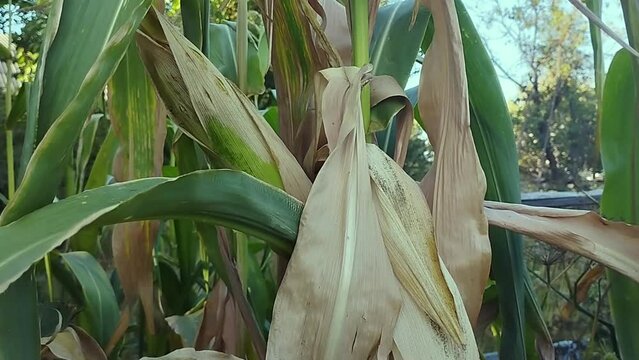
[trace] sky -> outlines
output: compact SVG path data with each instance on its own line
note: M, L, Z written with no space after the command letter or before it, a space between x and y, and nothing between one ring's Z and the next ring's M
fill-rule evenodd
M500 24L488 23L485 19L494 9L495 0L465 0L464 2L485 45L494 58L498 61L503 68L516 79L525 79L526 73L526 68L521 59L521 54L505 34L503 28ZM626 35L620 3L618 0L603 0L602 20L618 34L626 39ZM500 69L496 68L505 98L513 101L518 95L518 86L507 78ZM609 38L606 34L602 34L604 53L604 59L607 68L614 54L620 47L615 41ZM523 2L526 0L498 0L501 8L508 8ZM417 73L412 75L407 86L407 88L418 85L419 74ZM590 44L590 36L588 32L584 49L588 54L592 54L592 48ZM564 3L566 8L573 11L573 6L566 0L558 0ZM586 25L588 21L584 16L579 16Z

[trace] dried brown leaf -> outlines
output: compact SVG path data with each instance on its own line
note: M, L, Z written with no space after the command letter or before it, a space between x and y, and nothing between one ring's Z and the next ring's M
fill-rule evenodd
M639 227L607 220L592 211L559 209L493 202L487 201L485 205L485 212L490 224L527 235L538 239L554 246L579 254L620 272L639 282Z
M596 265L588 270L584 276L579 281L576 286L576 291L575 298L577 303L582 303L587 300L589 291L593 284L599 280L603 276L604 272L604 267L600 265Z
M349 67L322 71L319 79L324 85L318 96L331 153L316 179L301 217L297 243L276 299L268 347L268 359L346 359L387 358L391 350L394 327L401 303L398 284L395 278L384 246L375 208L371 206L372 195L365 138L363 130L360 97L363 73L360 69Z
M341 59L343 65L352 65L352 45L348 20L345 7L336 0L319 0L322 6L326 15L326 23L325 30L326 36L338 53Z
M160 223L156 221L142 221L114 225L112 236L113 260L126 299L124 311L131 311L134 302L139 299L144 310L147 328L152 334L155 330L154 315L153 258L152 254Z
M481 306L482 296L488 278L491 256L487 225L483 209L483 200L486 188L486 182L474 145L470 125L467 84L461 38L454 2L449 0L421 0L431 12L436 30L423 66L420 83L419 110L435 153L435 161L431 170L420 184L432 208L435 236L440 255L461 293L471 324L476 321Z

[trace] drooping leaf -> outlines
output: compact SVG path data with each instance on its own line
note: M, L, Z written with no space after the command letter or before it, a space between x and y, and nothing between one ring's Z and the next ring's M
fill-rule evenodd
M185 348L176 350L171 353L164 356L158 357L144 357L140 360L208 360L241 360L241 359L231 355L226 354L219 352L206 350L198 351L192 348Z
M150 75L172 118L185 133L201 145L214 166L241 170L275 186L282 187L289 193L298 199L304 201L310 188L310 182L307 177L281 141L247 98L214 67L209 60L181 35L162 14L151 12L144 25L144 33L138 36L138 42L146 68Z
M557 247L570 251L599 262L635 280L639 280L639 264L636 260L639 256L639 227L604 219L594 212L583 210L574 210L534 207L516 204L499 203L486 201L485 212L490 224L533 237Z
M185 315L175 315L166 318L166 321L173 331L181 338L183 347L193 347L197 336L198 328L202 322L203 311L200 310L193 313Z
M395 137L393 158L401 166L403 166L406 156L408 142L410 138L413 122L413 107L405 93L394 78L390 76L377 76L372 79L370 84L371 98L371 122L368 129L369 132L374 132L386 129L389 125L394 126Z
M68 360L106 360L107 356L94 339L79 327L71 326L57 334L50 343L45 346L58 358Z
M486 175L486 199L514 203L520 203L520 193L518 159L511 119L492 60L485 48L469 14L461 1L457 0L455 4L459 21L464 55L470 106L470 123L476 150L483 170ZM520 235L495 227L490 227L489 232L492 255L491 276L495 279L498 292L499 309L503 329L501 333L500 354L507 358L525 358L525 317L524 284L526 280L523 258L523 243ZM426 50L433 38L434 27L430 22L422 47Z
M242 173L230 170L211 170L196 172L176 178L148 178L94 189L54 203L32 213L8 225L0 227L0 292L27 270L29 266L82 228L88 225L102 225L122 222L164 218L190 218L231 227L264 240L277 252L290 255L300 219L292 215L301 213L302 204L290 196L275 188ZM21 240L27 237L31 240L27 243Z
M401 303L399 288L386 253L375 209L371 206L372 196L360 101L363 72L359 68L347 67L325 70L320 73L318 97L319 111L325 128L331 153L316 178L302 214L297 242L275 302L267 355L269 359L335 358L360 359L370 357L387 358L392 348L392 334Z
M600 131L600 145L605 178L604 188L601 201L601 214L608 219L639 225L639 108L639 86L636 82L639 78L639 61L625 50L621 50L614 57L605 81L602 103ZM623 359L630 359L639 356L639 344L636 340L636 334L639 329L639 309L634 305L639 299L639 278L631 279L616 272L609 271L611 315L614 321L619 350ZM639 246L639 235L629 241L628 246ZM639 44L639 31L634 34L635 40L634 44ZM639 15L639 7L634 10L635 16ZM636 5L626 4L625 6L636 7ZM625 12L628 16L634 12ZM632 256L626 249L626 255ZM626 25L631 27L632 21ZM629 33L631 40L634 36ZM634 263L638 262L635 256Z
M152 81L146 73L135 44L131 44L116 71L109 82L109 100L108 105L109 117L120 144L114 162L114 172L116 180L121 181L160 175L163 162L164 145L166 134L166 112L153 87ZM144 309L148 329L154 333L153 308L153 260L152 253L160 223L154 221L118 224L114 227L112 236L113 260L125 295L127 308L139 298Z
M486 189L486 180L479 161L470 129L470 114L464 56L462 52L462 41L454 2L443 0L422 0L431 11L435 27L433 41L426 54L420 82L419 110L435 153L435 162L431 170L422 181L422 187L432 208L435 236L440 255L460 291L471 323L475 322L480 310L483 291L488 280L491 252L488 237L488 227L483 211L483 200Z
M79 318L80 323L95 340L105 346L116 327L119 314L117 299L105 272L96 260L89 254L85 252L69 252L60 254L63 268L59 270L67 272L74 278L80 288L78 300L83 308ZM76 284L68 284L73 287Z

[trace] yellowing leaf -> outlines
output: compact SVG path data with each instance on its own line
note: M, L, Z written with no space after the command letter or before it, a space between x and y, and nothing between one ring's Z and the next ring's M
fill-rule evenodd
M435 161L430 173L422 180L422 187L432 207L435 237L440 255L461 293L471 324L477 319L490 268L491 253L488 237L488 227L483 210L483 203L486 187L486 183L473 142L470 126L467 84L461 38L454 2L447 0L422 0L432 13L435 26L434 38L425 58L420 83L419 110L435 153Z
M526 205L498 203L487 201L485 210L489 223L497 226L533 237L552 245L581 255L599 262L628 276L639 282L639 226L633 226L618 222L609 221L590 211L580 210L572 210L525 206Z
M166 133L166 111L153 88L151 80L146 73L137 48L132 43L108 84L109 95L108 110L114 131L119 141L119 147L114 160L114 174L118 182L161 175ZM112 241L114 263L129 307L135 300L140 299L144 310L149 332L154 333L153 276L153 263L152 252L159 226L159 221L146 221L114 225Z
M272 359L348 359L387 358L392 348L392 336L401 301L398 284L395 278L384 246L375 208L371 206L373 198L368 167L368 162L360 102L361 85L364 72L357 68L349 67L322 71L318 80L321 84L317 97L331 152L315 181L301 216L297 242L281 286L277 295L269 338L267 358Z
M166 17L154 10L149 13L137 38L143 60L157 90L177 125L190 137L203 147L210 161L217 167L241 170L261 180L282 188L302 202L306 200L311 184L307 176L294 158L248 98L233 84L224 77L205 56L172 25Z

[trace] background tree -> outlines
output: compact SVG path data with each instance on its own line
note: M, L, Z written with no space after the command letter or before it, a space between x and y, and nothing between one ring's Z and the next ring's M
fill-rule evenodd
M596 133L596 99L592 83L592 59L586 43L587 23L577 11L556 0L525 0L512 7L502 8L497 1L493 11L485 20L500 27L506 40L520 52L523 69L505 70L497 58L493 60L506 76L518 86L520 93L511 105L520 156L520 164L524 190L553 189L565 189L566 185L573 182L586 187L592 186L593 175L601 169L595 145Z

